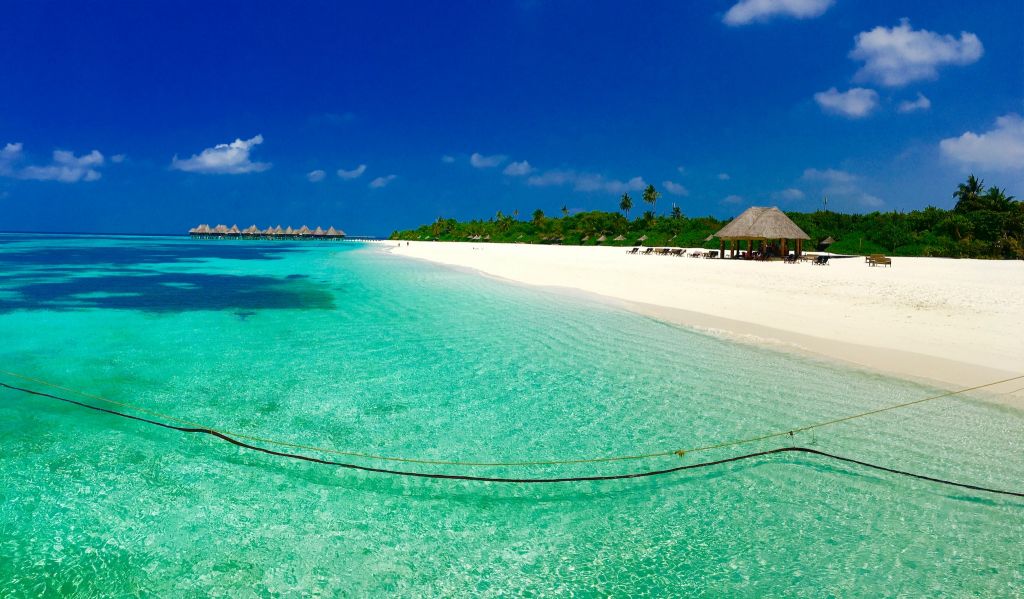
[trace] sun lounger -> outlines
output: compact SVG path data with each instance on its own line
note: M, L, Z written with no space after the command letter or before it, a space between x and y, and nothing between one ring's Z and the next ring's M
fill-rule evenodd
M830 256L826 255L819 255L814 260L813 264L818 265L827 265L829 260Z
M681 257L684 251L684 250L677 248L675 249L670 250L670 254L674 256Z
M639 247L635 247L625 253L630 254L637 254L639 250Z
M787 254L784 259L784 262L788 264L796 264L797 262L797 256L794 254Z
M643 253L642 251L642 255L647 255L651 254L654 250L654 248L648 247Z

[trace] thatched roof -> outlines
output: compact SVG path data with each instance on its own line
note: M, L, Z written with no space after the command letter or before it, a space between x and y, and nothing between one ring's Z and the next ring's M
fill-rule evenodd
M229 233L228 232L228 228L225 226L227 225L219 224L213 229L212 233L225 234Z
M261 232L264 234L267 235L273 235L274 233L274 229L273 227L269 227Z
M832 237L830 236L820 242L820 244L825 245L830 245L836 242L836 240Z
M325 236L325 232L320 226L316 226L318 227L313 231L313 235L318 236Z
M228 229L228 233L233 234L240 234L240 230L236 224L233 224L229 230Z
M274 234L277 235L283 235L285 232L280 225L277 225L274 230Z
M286 235L293 235L295 234L295 230L290 226L288 226L284 231L285 236Z
M241 234L248 235L257 235L260 233L260 229L254 224L249 227L243 230Z
M605 235L601 235L597 240L599 242L603 242L607 240L607 238Z
M751 207L739 215L714 235L722 239L809 239L808 235L802 230L777 207Z
M208 234L212 232L212 231L208 224L201 224L196 228L196 232L200 234Z
M639 238L638 237L638 241L646 241L648 238L648 236L644 235Z
M295 232L299 235L306 236L311 234L313 232L305 225L303 225L303 226Z
M338 231L332 226L326 231L325 235L329 237L334 237L339 235Z
M614 238L614 241L624 241L626 238L622 235L618 235L618 236Z

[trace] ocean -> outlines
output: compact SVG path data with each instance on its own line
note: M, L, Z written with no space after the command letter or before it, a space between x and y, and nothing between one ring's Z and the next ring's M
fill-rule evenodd
M1024 413L976 395L958 395L782 437L679 455L670 453L793 428L938 394L941 389L671 325L593 299L520 286L387 254L374 244L187 240L174 237L0 235L0 382L157 420L169 417L259 439L252 444L351 464L407 472L519 478L596 476L652 471L796 444L902 470L973 484L1019 490L1024 479ZM911 479L811 455L781 454L640 479L542 484L517 484L417 478L355 470L253 452L208 435L186 433L0 387L0 596L245 595L551 596L1021 596L1024 583L1024 500ZM519 466L485 466L385 461L366 455L452 462L564 461L668 452L639 460Z

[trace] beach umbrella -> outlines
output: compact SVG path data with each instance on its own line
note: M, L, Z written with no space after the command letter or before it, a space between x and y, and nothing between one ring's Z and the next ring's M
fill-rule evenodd
M627 239L622 235L619 235L613 239L615 240L613 241L623 241Z
M648 238L648 236L644 235L637 239L642 242L647 240Z

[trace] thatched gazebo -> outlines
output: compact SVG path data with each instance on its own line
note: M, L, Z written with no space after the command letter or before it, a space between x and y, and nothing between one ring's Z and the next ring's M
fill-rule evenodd
M798 257L802 254L802 242L811 238L780 210L776 207L755 207L749 208L713 235L720 239L720 257L724 257L726 240L730 242L730 255L734 256L740 241L746 241L748 259L754 246L757 241L763 253L766 245L775 241L779 241L779 253L784 256L788 254L788 240L795 240L795 252Z
M625 236L621 235L617 235L613 240L614 241L624 241L626 240Z

